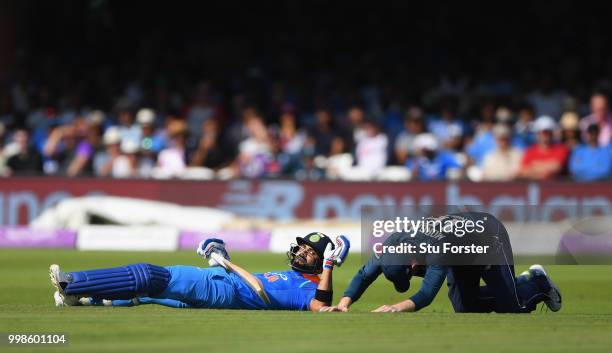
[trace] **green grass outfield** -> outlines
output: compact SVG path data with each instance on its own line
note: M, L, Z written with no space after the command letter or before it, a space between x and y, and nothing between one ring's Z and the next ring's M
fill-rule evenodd
M377 314L368 312L381 304L396 302L408 296L395 293L390 283L380 278L349 313L274 312L189 309L175 309L149 305L132 308L82 307L54 308L47 270L49 263L58 262L65 271L118 265L137 262L150 262L162 265L183 264L199 265L202 261L192 252L162 253L132 252L96 252L21 250L0 250L0 332L62 332L68 334L69 345L52 347L26 346L10 347L4 342L0 343L0 352L281 352L285 353L308 352L471 352L610 352L612 348L612 266L550 266L546 268L563 291L564 307L559 313L537 312L525 315L495 314L453 314L444 288L431 306L418 313ZM233 253L233 261L254 272L285 269L284 254ZM359 256L354 256L349 262L333 272L337 300L358 267ZM409 293L414 292L419 286L416 280Z

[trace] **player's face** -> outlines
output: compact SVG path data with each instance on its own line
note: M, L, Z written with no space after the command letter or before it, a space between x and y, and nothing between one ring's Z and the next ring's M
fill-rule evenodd
M319 258L319 257L315 251L312 247L306 244L303 244L298 247L296 254L295 260L298 264L303 265L314 266Z

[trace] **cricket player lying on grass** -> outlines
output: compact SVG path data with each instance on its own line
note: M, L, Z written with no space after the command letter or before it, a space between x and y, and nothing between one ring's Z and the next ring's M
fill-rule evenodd
M391 281L398 292L403 293L409 289L412 276L424 277L420 290L409 299L392 305L383 305L373 311L378 312L408 312L417 311L429 305L434 299L446 278L449 289L448 296L456 312L470 312L527 313L536 309L537 304L544 302L551 311L558 311L561 307L561 294L541 265L534 265L517 278L514 271L512 250L507 231L501 222L491 214L472 212L462 212L441 217L440 220L459 221L470 221L484 220L484 229L479 233L495 243L499 256L493 265L440 265L441 262L433 263L417 256L392 254L373 255L367 264L360 269L354 277L337 306L340 311L348 311L351 304L357 301L374 280L382 273L387 280ZM407 233L395 233L388 237L382 245L395 246L399 244L412 244L418 248L418 243L439 244L455 234L426 234L419 231L414 237ZM397 256L412 256L400 265ZM484 287L480 285L481 278L485 283ZM468 239L466 234L459 239Z
M54 297L57 306L91 305L96 306L132 306L142 304L156 304L178 308L198 308L331 311L332 293L332 271L335 265L341 265L347 257L350 244L345 236L337 237L335 246L329 237L321 233L311 233L303 237L296 237L297 244L292 244L287 254L292 269L288 271L251 274L231 262L223 241L219 239L208 239L200 243L196 252L207 259L211 268L178 265L165 267L148 264L134 264L120 267L71 272L61 272L58 265L51 265L49 270L51 281L56 290ZM323 257L328 244L332 251L328 258Z

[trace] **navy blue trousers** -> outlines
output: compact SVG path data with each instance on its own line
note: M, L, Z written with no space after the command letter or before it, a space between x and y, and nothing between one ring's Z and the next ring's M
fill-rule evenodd
M452 266L447 273L447 281L449 288L448 296L456 312L462 312L485 313L489 312L506 313L527 313L535 310L537 304L544 300L548 291L547 284L542 276L537 276L526 279L516 279L513 265L496 265L492 266ZM481 278L486 285L481 286Z
M516 278L513 263L513 255L507 231L500 221L496 220L498 228L497 235L502 244L503 252L497 264L485 266L481 265L450 266L447 273L447 283L449 287L448 295L455 312L465 312L484 313L488 312L509 313L525 313L533 311L539 303L546 298L546 294L550 289L548 282L544 276L531 276L531 278ZM481 279L486 284L481 287Z

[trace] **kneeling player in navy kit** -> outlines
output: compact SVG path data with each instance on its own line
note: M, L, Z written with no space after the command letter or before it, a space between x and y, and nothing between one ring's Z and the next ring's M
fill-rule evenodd
M408 299L395 304L379 306L374 312L408 312L417 311L429 305L434 300L446 277L449 290L448 295L455 312L472 312L525 313L533 311L538 303L544 302L552 312L561 309L561 293L541 265L534 265L517 278L514 271L512 250L506 229L498 219L488 213L464 212L436 218L437 221L461 222L484 220L481 234L486 244L496 251L490 263L479 263L474 256L460 258L456 255L454 260L458 263L460 259L469 259L478 264L467 265L453 263L453 260L440 261L440 254L433 260L427 256L415 257L405 255L404 261L397 261L399 254L375 254L355 275L337 307L342 311L348 311L350 306L357 301L379 275L383 273L387 280L391 281L398 292L405 292L409 289L412 276L424 277L420 290ZM415 246L423 243L438 246L448 239L469 239L468 235L457 238L456 234L428 233L417 232L416 236L406 233L394 233L382 244L389 247L411 244ZM479 285L482 279L486 285Z

